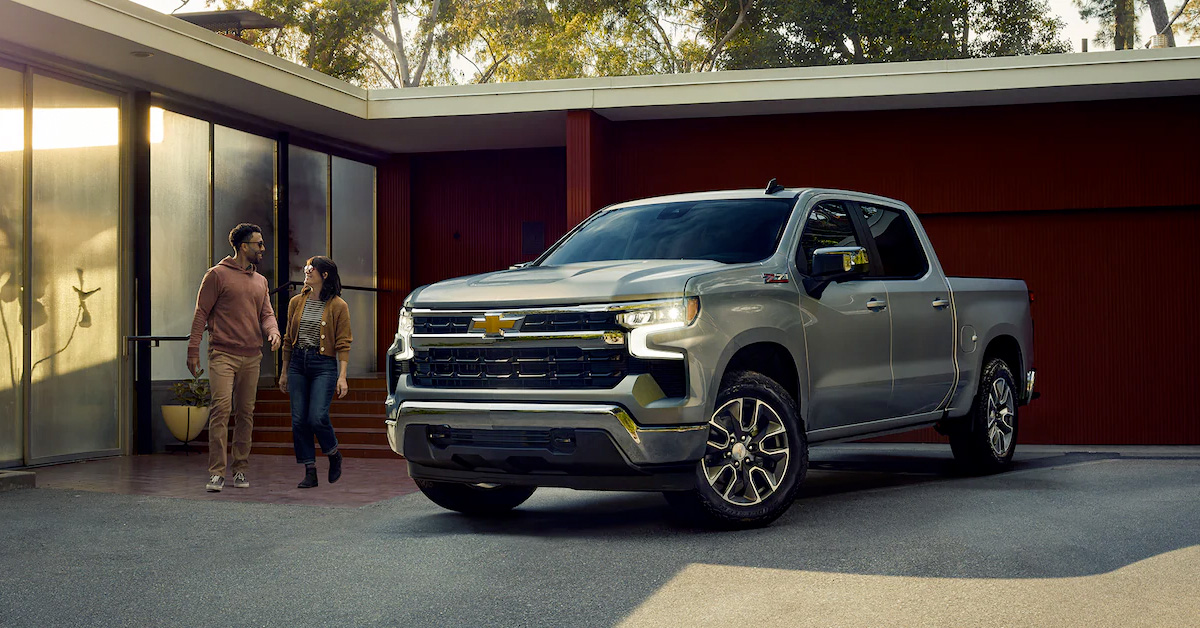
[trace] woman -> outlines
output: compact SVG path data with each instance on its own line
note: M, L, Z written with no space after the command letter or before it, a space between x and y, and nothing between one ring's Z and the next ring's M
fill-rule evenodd
M283 342L283 366L279 384L282 391L290 395L294 446L297 462L305 465L305 476L297 488L311 488L318 485L315 463L314 436L329 460L328 482L333 483L340 479L342 462L329 414L334 394L340 399L349 392L346 378L349 351L352 340L350 317L347 303L339 297L342 289L336 264L327 257L317 256L309 259L304 269L305 277L303 290L289 301L287 330Z

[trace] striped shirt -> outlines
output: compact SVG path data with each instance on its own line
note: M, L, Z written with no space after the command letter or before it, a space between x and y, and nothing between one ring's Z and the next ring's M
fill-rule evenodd
M314 348L320 346L322 317L326 302L312 298L309 298L306 302L301 316L296 344L297 348Z

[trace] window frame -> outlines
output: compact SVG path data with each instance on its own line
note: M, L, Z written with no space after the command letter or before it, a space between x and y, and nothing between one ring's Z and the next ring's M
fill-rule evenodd
M800 275L810 277L810 260L805 259L801 266L799 255L803 250L803 243L805 233L811 213L817 206L827 202L834 202L842 204L850 219L852 229L858 241L858 245L866 249L870 255L873 245L873 241L869 247L864 234L864 221L857 215L858 211L857 203L847 198L833 196L824 198L817 198L806 208L797 234L795 249L792 255L792 261ZM871 255L870 260L873 269L868 276L874 272L875 257ZM855 278L847 281L856 281L863 278Z
M870 262L870 270L868 274L872 279L918 281L928 276L932 269L932 263L911 217L901 208L885 203L876 202L848 201L854 206L853 219L864 234ZM881 255L877 246L874 235L862 214L861 207L865 204L885 210L895 211L907 221L924 261L924 269L920 274L909 276L894 276L885 274Z

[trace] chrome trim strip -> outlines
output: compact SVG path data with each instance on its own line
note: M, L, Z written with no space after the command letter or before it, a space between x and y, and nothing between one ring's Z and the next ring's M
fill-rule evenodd
M579 331L577 332L506 332L501 336L486 336L478 333L454 334L412 334L411 338L415 340L420 339L455 340L489 340L493 341L506 339L523 340L546 340L569 339L592 340L603 340L605 331ZM618 331L615 329L607 331Z
M665 301L670 301L684 298L683 294L676 296L665 296L651 300L644 300L616 303L595 304L571 306L518 307L510 309L498 308L459 310L421 308L412 310L413 316L422 315L436 315L455 316L495 314L514 315L567 313L596 312L609 312L658 307Z
M657 426L640 426L622 406L607 404L573 404L527 403L465 402L443 402L405 401L400 404L400 414L425 415L444 415L457 413L508 412L538 414L579 414L609 416L619 422L625 429L635 443L642 444L641 434L653 433L683 433L708 429L708 424Z
M1031 369L1027 372L1026 379L1025 403L1027 403L1032 400L1032 397L1034 390L1036 374L1036 369Z

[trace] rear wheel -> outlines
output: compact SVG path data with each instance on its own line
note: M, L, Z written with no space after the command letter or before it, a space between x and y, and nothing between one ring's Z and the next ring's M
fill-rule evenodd
M493 515L509 511L527 500L535 491L537 487L453 483L419 479L414 479L416 485L430 500L444 508L471 515Z
M784 513L791 504L806 473L808 460L807 441L793 399L778 383L757 372L742 371L730 374L721 388L709 426L709 435L705 454L696 467L696 489L691 491L664 493L670 503L706 524L724 528L747 528L767 525Z
M1018 428L1017 403L1017 389L1011 369L1002 359L993 358L984 365L979 388L970 413L949 435L952 450L956 460L969 470L978 473L992 473L1004 470L1010 466L1015 452Z

